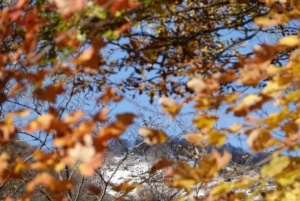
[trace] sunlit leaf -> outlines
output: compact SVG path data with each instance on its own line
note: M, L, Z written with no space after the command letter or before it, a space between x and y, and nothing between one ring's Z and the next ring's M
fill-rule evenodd
M298 36L294 35L286 37L285 37L281 39L280 39L278 44L281 45L289 47L293 47L298 45L299 44L299 40Z
M275 156L270 162L270 164L263 166L261 170L262 175L266 177L271 177L276 176L276 175L281 173L290 163L290 158L287 156Z
M145 137L146 138L145 142L151 145L156 144L160 144L166 141L168 137L167 136L163 131L150 128L141 128L140 127L139 132L140 135Z

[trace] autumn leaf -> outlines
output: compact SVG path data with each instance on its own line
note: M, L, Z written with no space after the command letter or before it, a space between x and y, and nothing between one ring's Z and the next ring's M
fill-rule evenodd
M247 143L252 151L260 151L264 149L269 148L276 145L278 142L271 134L270 136L270 131L265 129L263 130L253 129L250 133L247 139Z
M206 88L206 85L204 81L202 81L204 80L198 77L197 78L195 77L191 79L187 82L187 87L191 90L197 93L202 91L202 90Z
M264 103L270 100L270 96L269 98L266 93L266 95L263 95L249 94L238 104L232 108L228 108L227 112L234 111L234 115L238 117L245 116L249 113L253 111L261 108Z
M82 66L84 71L88 73L98 73L99 69L99 64L101 60L101 57L99 52L100 48L104 47L105 44L103 40L102 39L98 39L100 40L93 41L92 45L87 49L80 54L77 58L73 59L72 58L72 63L76 64L77 65Z
M4 174L5 176L4 172L8 167L9 163L9 159L10 159L8 154L6 152L2 152L0 156L0 183L2 183L5 177Z
M194 125L199 129L207 128L209 129L213 128L213 127L217 120L217 118L213 116L200 116L194 119L193 120Z
M67 114L64 119L65 123L73 125L73 124L77 123L80 119L84 117L85 113L86 112L81 111L77 111L70 114Z
M270 164L266 165L263 166L261 170L262 175L268 178L271 177L275 176L283 172L283 171L290 163L291 162L289 157L287 156L275 156L270 162Z
M148 144L152 145L155 144L160 144L166 141L168 137L167 136L163 131L150 128L140 128L139 130L139 134L147 139L144 141Z
M226 135L223 133L219 131L215 130L211 130L206 133L207 137L208 135L207 140L207 144L210 145L215 145L220 146L224 145L224 144L226 141Z
M153 174L157 171L163 169L172 165L173 165L173 161L171 160L169 160L164 157L162 157L162 158L156 161L150 170L149 174Z
M41 184L45 185L46 186L50 186L51 184L54 180L54 179L50 174L46 173L43 173L41 174L36 177L31 181L27 184L26 188L29 193L34 191L35 187Z
M71 14L84 8L85 4L86 4L87 0L51 0L50 2L55 4L57 8L57 12L64 16L67 16Z
M299 40L298 36L294 35L286 37L285 37L279 40L278 45L280 45L288 47L294 47L298 45L299 45Z
M117 0L119 1L115 1L111 7L110 12L113 16L116 15L117 11L120 11L122 9L134 9L140 6L142 4L139 2L134 1L136 0Z
M36 97L41 100L49 101L53 103L57 102L56 101L56 97L60 94L61 94L65 91L63 85L63 83L56 83L52 85L50 85L48 86L43 89L41 88L36 89L34 92L35 97Z
M215 150L213 150L210 155L210 157L214 158L215 160L216 158L217 164L219 169L221 169L227 166L231 160L232 155L229 152L225 151L224 152L222 157L219 152Z
M287 84L282 84L278 82L274 81L269 81L265 87L262 91L262 94L270 96L275 98L281 95L290 85L289 83Z
M143 187L139 184L130 184L130 181L126 181L121 184L122 185L114 186L112 188L113 190L118 192L125 191L126 194L133 190L134 189Z
M101 166L104 155L103 153L99 152L100 153L96 153L92 159L87 163L83 163L79 165L79 169L80 173L84 176L89 177L93 176L95 169L99 168Z
M129 29L133 27L133 25L135 24L129 23L122 25L119 29L114 32L118 35L119 35Z
M101 193L101 188L97 186L93 185L89 185L91 186L88 186L88 190L93 194L98 195Z
M53 120L54 122L55 117L53 115L49 114L45 114L45 115L40 116L34 120L31 121L25 129L27 132L32 133L38 130L49 130L51 127Z
M168 114L169 114L170 118L171 119L172 119L179 113L183 106L183 104L178 104L175 100L165 97L163 97L159 99L158 103L163 107L163 111Z
M95 120L93 121L107 122L108 120L107 113L108 115L109 109L107 108L105 108L99 111L99 112L95 114L93 118Z
M70 156L79 161L81 161L84 163L88 163L92 160L96 153L96 151L92 144L92 136L87 134L85 135L84 135L83 139L85 143L84 145L78 142L75 145L75 147L68 149L69 156Z
M278 21L271 19L270 19L267 17L259 17L255 19L254 22L255 24L261 27L268 26L274 26L278 24Z
M187 141L187 142L191 143L196 146L198 146L202 144L202 142L208 138L208 136L205 136L199 133L200 134L194 133L190 133L192 134L189 134L185 137Z
M121 101L123 98L123 97L117 94L115 90L111 87L107 87L109 88L106 88L104 92L103 91L103 95L99 98L99 102L100 101L104 104L105 104L112 100L112 101L117 102Z

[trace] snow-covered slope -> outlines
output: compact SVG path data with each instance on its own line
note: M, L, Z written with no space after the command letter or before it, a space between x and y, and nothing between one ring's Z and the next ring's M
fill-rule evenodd
M124 156L115 156L107 159L99 171L100 171L105 181L110 184L106 189L106 193L115 197L119 197L122 196L122 193L112 190L111 185L119 185L126 181L130 180L131 183L137 183L142 184L143 190L139 189L135 189L124 197L131 197L127 199L130 200L134 198L141 198L140 192L152 194L157 197L160 201L167 200L172 196L174 197L184 195L184 191L179 191L175 189L167 187L164 183L164 171L159 171L154 175L149 175L148 173L154 161L150 161L145 157L137 155L132 154L126 157ZM205 185L201 184L196 185L194 189L195 189L194 196L199 197L204 196L209 193L210 189L218 183L216 182L224 182L224 181L229 183L237 180L241 176L247 176L251 177L259 175L258 171L249 173L245 171L241 174L238 175L234 174L230 174L231 168L228 168L228 171L223 174L219 176L209 183ZM259 185L257 184L246 190L233 189L234 192L244 193L249 196ZM275 190L275 186L270 182L267 187L264 188L264 190ZM95 178L91 181L95 184L99 185L100 180ZM194 161L186 159L189 164L194 165ZM252 200L260 200L260 196L255 196Z

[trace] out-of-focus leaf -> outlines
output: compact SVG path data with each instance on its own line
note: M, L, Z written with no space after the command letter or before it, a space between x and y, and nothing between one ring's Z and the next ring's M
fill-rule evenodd
M264 165L261 170L262 175L268 178L268 177L272 177L277 175L281 173L290 163L291 162L289 157L287 156L275 156L270 162L270 164Z
M118 0L120 1L115 1L111 7L110 12L112 15L116 15L117 11L120 11L122 9L134 9L140 6L142 4L139 2L134 1L136 0Z
M71 14L84 8L85 4L86 4L87 0L53 0L49 1L56 4L55 5L57 6L57 11L64 16L70 15Z
M166 141L168 137L167 136L163 131L150 128L141 128L140 127L139 132L140 135L145 137L146 139L146 143L151 145L156 144L160 144Z
M118 192L125 191L126 194L133 190L137 188L138 189L142 187L140 184L130 184L130 181L126 181L120 185L116 186L113 186L113 190Z
M193 78L187 82L187 87L191 90L197 93L202 91L202 90L206 88L206 85L204 81L202 81L204 80L198 77L197 78L195 77Z
M299 40L298 36L294 35L290 36L288 36L281 39L280 39L278 44L284 46L290 47L294 47L298 45L299 45Z
M102 96L99 98L99 102L100 101L104 104L105 104L112 100L112 101L117 102L121 101L123 98L122 96L118 95L114 89L110 87L108 87L104 92Z
M174 162L171 160L169 160L164 157L161 157L163 158L157 160L150 170L150 172L148 173L153 174L157 171L163 169L172 165L173 165Z

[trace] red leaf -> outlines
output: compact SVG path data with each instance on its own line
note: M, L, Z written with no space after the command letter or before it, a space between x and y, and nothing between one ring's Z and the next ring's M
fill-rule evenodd
M117 30L116 29L116 34L119 35L125 31L131 28L133 25L132 23L127 23L123 25Z
M115 1L111 7L110 12L113 15L115 15L117 11L121 10L122 9L134 9L140 6L141 4L140 2L136 2L133 0L118 0L116 1Z

